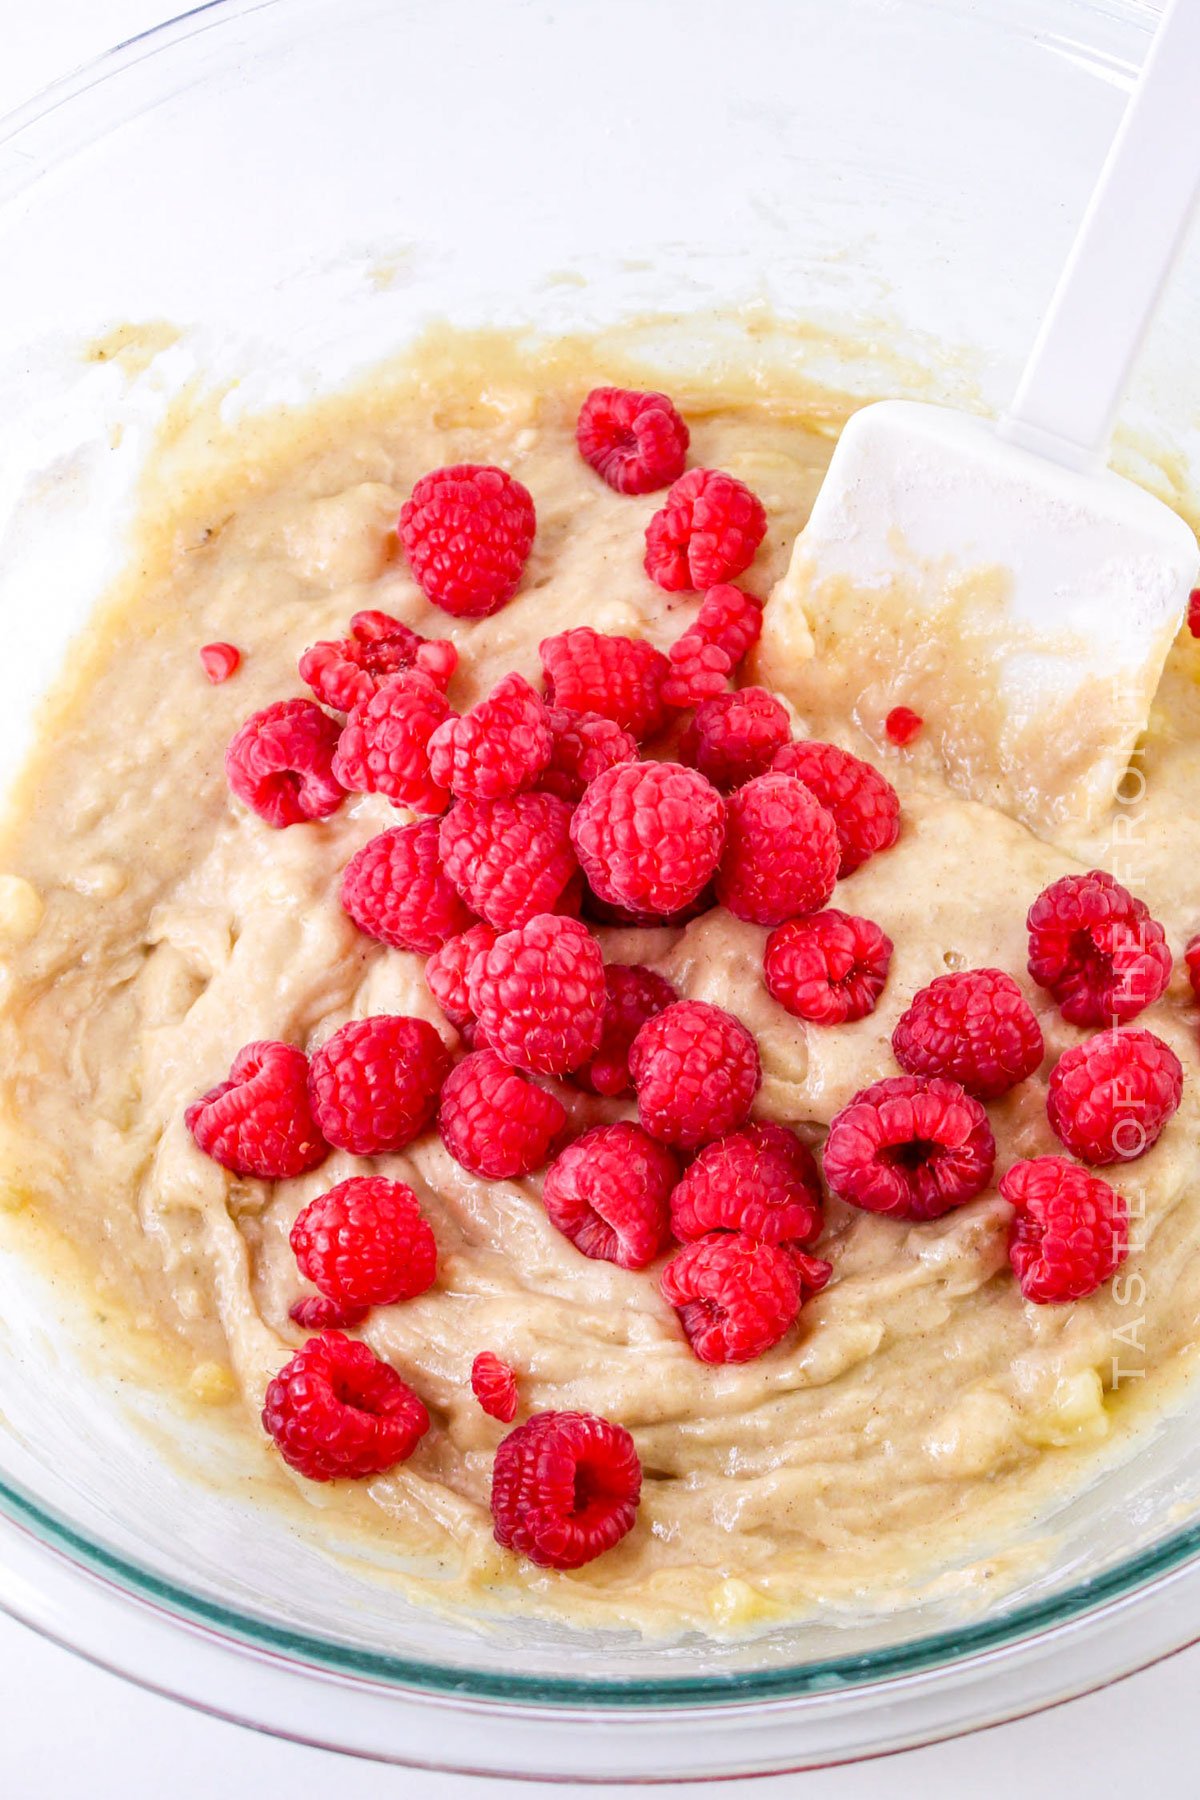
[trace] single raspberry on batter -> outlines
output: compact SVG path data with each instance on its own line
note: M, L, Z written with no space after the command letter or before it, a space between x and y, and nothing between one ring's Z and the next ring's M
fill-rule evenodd
M491 1502L495 1541L539 1565L559 1569L577 1569L615 1546L634 1527L640 1495L642 1471L632 1437L623 1427L588 1413L566 1411L539 1413L509 1434L499 1446L494 1459Z
M632 1043L643 1023L680 998L673 986L662 976L642 965L607 964L604 971L606 993L601 1039L592 1060L573 1072L573 1079L578 1085L602 1095L614 1097L627 1091L631 1085L628 1058Z
M431 819L385 831L364 844L345 868L341 886L341 905L362 932L398 949L429 955L472 924L472 915L441 867L438 821Z
M885 731L890 741L900 747L904 747L913 742L923 729L924 719L909 707L899 706L890 710L885 719Z
M577 712L563 706L547 710L552 739L550 759L538 782L540 790L554 794L573 805L581 798L588 784L608 769L620 763L637 761L638 747L636 739L613 720L593 712Z
M762 602L733 585L719 584L707 590L695 621L669 650L669 670L662 687L662 699L669 707L682 708L696 705L725 691L730 677L762 632Z
M499 931L522 926L539 913L554 911L579 868L571 842L571 807L551 793L529 793L498 800L465 800L457 803L442 822L439 843L444 869L471 910Z
M1200 934L1191 938L1186 946L1184 956L1190 985L1195 999L1200 1000Z
M598 632L581 625L543 640L539 647L548 697L552 706L599 714L612 720L639 742L655 733L663 723L662 685L669 669L665 655L645 640Z
M643 494L668 485L682 474L690 439L687 425L667 396L657 392L640 392L600 386L587 394L578 417L576 436L581 455L612 489L624 494Z
M414 667L444 692L457 665L458 651L450 640L427 640L402 622L379 610L365 610L352 615L347 638L334 641L321 641L307 648L299 660L299 674L322 703L346 714L370 700L387 678Z
M475 958L467 975L470 1006L488 1044L512 1066L535 1073L562 1074L587 1061L598 1048L602 1032L606 996L603 956L599 942L578 919L541 913L523 926L501 935Z
M900 833L900 800L890 782L868 763L834 745L810 739L787 744L777 752L771 765L774 771L789 774L800 780L834 819L841 850L838 878L845 878L875 854L893 846Z
M640 1120L653 1137L691 1149L738 1128L746 1119L761 1082L761 1065L755 1037L732 1014L704 1002L685 1000L665 1008L641 1027L629 1053L629 1067L637 1095Z
M802 1299L801 1283L794 1262L784 1249L735 1232L715 1231L686 1246L664 1269L660 1282L662 1294L678 1314L692 1351L700 1361L712 1364L747 1362L763 1354L784 1337L798 1316Z
M644 568L651 579L668 592L692 589L703 591L730 581L749 566L767 530L766 512L757 496L740 480L720 471L699 468L688 471L672 484L664 503L647 524Z
M916 994L894 1029L891 1046L902 1069L915 1076L949 1076L981 1101L995 1100L1033 1074L1044 1057L1044 1040L1038 1021L1015 980L1003 971L987 968L941 975Z
M1000 1193L1016 1208L1009 1239L1009 1258L1025 1298L1041 1305L1083 1299L1111 1278L1128 1254L1128 1208L1124 1197L1106 1182L1064 1157L1050 1155L1013 1163L1000 1182Z
M820 1025L837 1025L869 1016L886 984L893 948L892 941L875 922L831 908L787 921L771 932L764 949L764 976L768 991L790 1014Z
M214 642L201 647L199 654L205 675L212 684L219 685L230 679L236 672L242 660L238 647L225 642Z
M328 816L339 808L346 794L334 768L339 738L339 726L313 702L305 699L291 699L273 703L249 717L230 741L225 754L225 771L232 792L272 827L281 828Z
M680 1172L673 1152L635 1124L624 1121L591 1129L568 1145L548 1168L543 1185L543 1201L551 1223L586 1256L633 1270L648 1266L665 1246L670 1234L670 1194Z
M233 1060L228 1078L188 1106L184 1122L201 1150L233 1173L265 1180L289 1179L319 1166L330 1150L313 1116L308 1093L309 1063L303 1052L290 1045L272 1041L255 1041L244 1046Z
M426 1291L436 1279L437 1253L434 1236L413 1190L403 1183L372 1175L347 1179L311 1201L294 1220L289 1241L301 1272L327 1300L351 1312L406 1301Z
M517 590L534 540L537 520L533 501L526 487L499 467L466 463L440 469L420 478L400 513L398 531L414 577L427 599L455 617L486 617L503 607Z
M885 1216L918 1221L930 1220L982 1192L992 1179L996 1147L984 1107L952 1079L903 1076L884 1079L860 1091L831 1123L824 1154L824 1175L831 1190L852 1204Z
M332 1331L310 1339L267 1386L261 1421L288 1464L309 1479L321 1481L368 1477L388 1470L409 1457L429 1426L428 1410L392 1367L379 1359L367 1345Z
M825 906L836 882L841 850L834 820L796 777L769 772L752 780L728 797L725 842L716 881L716 899L739 919L774 927L797 915L808 913Z
M319 1294L302 1296L289 1306L289 1318L305 1332L318 1333L333 1330L351 1330L365 1319L370 1309L361 1307L345 1307Z
M750 1124L703 1147L670 1195L671 1228L680 1240L687 1243L717 1231L739 1232L758 1241L802 1247L815 1241L823 1224L821 1181L813 1155L794 1132L779 1123Z
M341 734L333 764L334 773L344 787L357 792L379 792L396 803L426 814L440 814L449 803L449 792L432 776L428 744L436 728L454 715L444 694L424 675L412 670L384 681L370 699L354 707Z
M766 690L754 686L720 694L701 703L680 743L681 760L698 768L717 788L734 789L771 768L773 757L790 737L790 720L786 708Z
M552 739L547 708L540 696L520 674L513 672L501 679L488 696L463 716L447 719L433 734L429 744L431 772L435 781L460 797L491 799L512 795L535 784L551 758Z
M1187 607L1187 626L1190 633L1193 637L1200 637L1200 588L1194 588L1189 595Z
M1096 1166L1135 1159L1151 1148L1180 1104L1183 1081L1182 1064L1173 1050L1152 1032L1136 1029L1106 1031L1066 1051L1051 1072L1047 1103L1049 1122L1063 1145L1082 1161Z
M492 1352L482 1351L474 1359L471 1372L471 1385L474 1396L485 1413L503 1423L511 1423L518 1409L519 1397L516 1376L510 1366Z
M712 877L724 844L726 803L704 776L677 763L618 764L591 783L571 818L571 836L582 872L601 901L661 917L676 913L697 898Z
M1028 967L1034 980L1053 995L1065 1020L1083 1027L1127 1022L1160 997L1168 985L1173 961L1161 925L1150 916L1147 906L1102 870L1063 876L1046 888L1031 906L1027 920L1030 953Z
M399 1151L432 1121L440 1088L450 1066L450 1056L436 1030L425 1019L385 1014L351 1021L339 1028L311 1057L309 1081L314 1117L328 1142L355 1155L368 1156Z
M489 1179L510 1180L529 1175L548 1161L555 1143L567 1128L567 1113L560 1100L506 1064L487 1047L463 1058L444 1082L438 1114L438 1129L448 1153L472 1174Z
M426 965L426 981L435 1000L451 1024L464 1035L473 1030L475 1022L469 996L468 979L470 968L476 957L493 946L498 934L490 925L479 923L450 939L430 957Z

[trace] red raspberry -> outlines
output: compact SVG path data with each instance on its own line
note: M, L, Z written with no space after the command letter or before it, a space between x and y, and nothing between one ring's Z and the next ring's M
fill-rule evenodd
M360 1307L352 1308L343 1306L319 1294L302 1296L289 1307L289 1318L305 1332L318 1333L336 1329L345 1330L352 1329L364 1320L370 1309Z
M472 910L500 931L523 925L539 913L553 911L579 868L571 844L571 808L551 794L531 793L498 800L460 800L442 822L439 843L445 871Z
M890 710L885 719L885 731L890 741L903 748L913 742L923 729L924 719L909 707L899 706Z
M359 1157L386 1154L401 1150L430 1123L451 1059L437 1031L424 1019L387 1014L351 1021L339 1028L311 1058L309 1083L315 1119L328 1142Z
M952 1079L903 1076L883 1079L860 1091L832 1120L824 1152L824 1173L830 1189L852 1204L885 1216L918 1221L930 1220L974 1197L989 1185L995 1164L995 1143L984 1107Z
M410 1300L429 1289L436 1277L437 1253L434 1236L413 1190L404 1183L376 1176L349 1178L307 1204L292 1225L289 1242L302 1274L332 1303L351 1312Z
M559 1099L510 1067L488 1048L467 1055L452 1072L443 1086L437 1124L444 1145L454 1159L475 1176L509 1181L532 1173L548 1161L554 1144L567 1127L567 1113Z
M680 708L693 706L724 691L729 677L761 634L763 619L762 602L733 585L719 584L707 590L695 621L669 650L669 671L661 689L664 704Z
M371 698L353 709L341 734L333 764L338 781L353 792L379 792L395 803L425 814L440 814L449 803L449 792L435 780L430 767L429 742L438 726L454 715L444 694L421 673L412 670L384 681Z
M871 1014L886 983L893 949L892 940L872 921L829 908L802 918L787 921L771 932L764 950L764 979L771 996L791 1014L819 1025L835 1025L854 1021Z
M472 916L442 869L439 851L438 822L431 819L385 831L364 844L347 865L341 884L341 903L344 910L363 932L397 949L428 954L471 926Z
M1152 1032L1138 1029L1110 1030L1066 1051L1050 1075L1047 1108L1050 1124L1061 1142L1080 1160L1096 1166L1135 1159L1151 1148L1181 1103L1183 1069L1175 1052Z
M638 1098L639 1115L645 1128L663 1141L692 1149L739 1127L747 1117L762 1079L758 1048L752 1034L732 1014L706 1003L685 999L665 1008L641 1027L629 1053L629 1067Z
M536 522L534 503L526 487L501 469L485 465L461 464L435 471L418 480L400 514L398 531L416 581L427 598L453 616L477 618L490 615L504 606L517 590L535 536Z
M485 699L463 716L449 719L434 732L429 745L431 771L435 782L461 797L489 799L504 797L534 785L550 759L552 740L547 710L540 696L519 673L505 675Z
M641 1468L632 1437L623 1427L587 1413L565 1411L539 1413L509 1434L498 1447L494 1461L491 1500L495 1541L541 1566L562 1569L579 1568L616 1545L635 1524L641 1486Z
M268 1385L261 1421L289 1465L311 1480L362 1478L382 1473L408 1458L430 1425L427 1409L391 1366L380 1360L366 1344L332 1331L309 1340Z
M804 1246L818 1237L823 1222L821 1185L815 1158L793 1131L777 1123L752 1124L705 1146L691 1164L671 1195L671 1222L675 1235L685 1243L716 1231L739 1232L760 1242Z
M479 923L450 939L426 963L426 981L435 1000L447 1018L461 1034L475 1023L468 991L468 978L471 965L477 956L492 947L498 935L490 925Z
M366 610L351 616L348 638L336 641L321 641L307 648L299 660L299 674L323 704L346 714L370 700L387 678L414 667L444 691L457 665L458 651L450 640L426 640L405 624L382 611Z
M762 925L775 926L794 916L824 907L836 882L841 850L833 818L795 777L770 773L753 779L728 797L725 847L716 879L716 899L738 918Z
M250 716L233 737L225 753L225 771L232 792L271 826L282 828L331 815L341 804L346 795L334 768L339 738L338 725L314 703L304 698L276 702Z
M605 1009L604 960L599 942L578 919L542 913L525 925L502 935L476 957L468 973L469 1003L488 1044L512 1066L534 1073L561 1074L586 1062L599 1046Z
M474 1358L471 1374L471 1385L474 1396L485 1413L503 1423L511 1423L517 1411L519 1398L516 1378L513 1369L492 1352L482 1351Z
M701 703L681 743L682 760L697 767L716 787L727 789L737 787L770 769L774 755L790 739L790 718L784 706L763 688L749 687L723 693Z
M1200 934L1190 939L1185 949L1185 963L1194 999L1200 1000Z
M1194 637L1200 637L1200 588L1194 588L1189 595L1187 607L1187 624L1190 634Z
M630 391L612 387L597 387L588 394L579 412L576 434L580 454L611 488L622 494L643 494L668 485L682 474L690 439L686 424L670 400L662 393Z
M1082 1027L1127 1022L1160 997L1169 982L1172 960L1162 927L1150 916L1147 906L1102 870L1064 876L1047 887L1032 905L1027 918L1030 952L1028 969L1035 981L1053 995L1065 1020Z
M813 740L787 743L775 756L772 769L798 778L835 820L841 851L838 876L844 879L876 853L892 847L900 833L900 807L897 793L888 780L868 763L834 745Z
M328 1147L314 1119L308 1092L309 1061L302 1051L281 1042L258 1041L245 1045L234 1058L228 1078L188 1106L184 1121L200 1149L232 1173L267 1180L290 1179L318 1166L328 1154Z
M587 1257L612 1262L626 1269L641 1269L654 1260L670 1236L670 1194L680 1172L672 1152L633 1123L624 1121L591 1129L566 1147L549 1167L544 1180L543 1201L551 1223Z
M726 804L704 776L679 764L653 762L617 765L592 782L574 812L570 835L586 879L601 901L663 918L684 908L698 897L713 875L724 843Z
M1013 1163L1000 1182L1000 1192L1016 1209L1009 1240L1009 1258L1025 1298L1040 1305L1083 1299L1109 1280L1128 1255L1128 1211L1125 1199L1106 1182L1063 1157L1050 1155Z
M576 711L596 713L614 721L639 741L652 735L663 725L662 685L669 667L665 655L645 640L597 632L583 625L542 640L539 649L550 704Z
M996 1099L1035 1073L1044 1056L1044 1041L1038 1021L1015 980L1000 970L988 968L940 975L916 994L894 1029L891 1047L901 1068L913 1076L949 1076L982 1102Z
M702 591L729 582L749 566L767 530L766 514L758 497L739 479L714 469L692 469L673 483L663 505L646 526L645 573L667 592L693 589Z
M592 1060L574 1072L574 1080L581 1086L602 1095L614 1097L627 1091L631 1084L628 1062L629 1050L643 1023L680 998L671 984L655 971L641 965L608 964L604 971L606 995L601 1040Z
M802 1300L801 1282L790 1255L778 1247L735 1232L716 1231L687 1246L667 1264L661 1278L661 1292L676 1310L694 1355L706 1364L739 1363L754 1359L778 1343L796 1321Z
M639 748L633 736L614 721L594 712L577 712L565 707L555 707L547 712L553 741L550 760L538 783L541 790L552 793L573 805L581 798L588 784L609 768L620 763L637 761Z
M199 653L204 672L210 682L215 685L221 684L230 679L240 666L241 654L235 645L223 642L215 642L202 647Z

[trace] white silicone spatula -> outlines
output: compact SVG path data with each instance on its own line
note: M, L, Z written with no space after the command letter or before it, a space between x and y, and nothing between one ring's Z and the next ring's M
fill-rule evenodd
M997 424L924 403L884 402L865 407L849 419L774 605L802 609L814 655L859 636L871 696L851 696L860 716L876 733L887 704L909 703L927 719L927 742L946 733L948 770L956 784L1037 826L1094 820L1110 802L1141 730L1200 561L1194 533L1166 504L1104 468L1115 411L1200 185L1200 0L1173 0L1162 19L1009 412ZM939 708L939 659L946 704Z

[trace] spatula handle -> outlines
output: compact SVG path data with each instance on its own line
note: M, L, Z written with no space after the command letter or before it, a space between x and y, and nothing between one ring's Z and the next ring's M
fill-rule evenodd
M1001 437L1069 466L1090 471L1105 462L1113 423L1133 362L1180 243L1200 185L1200 0L1169 0L1009 410L998 426Z

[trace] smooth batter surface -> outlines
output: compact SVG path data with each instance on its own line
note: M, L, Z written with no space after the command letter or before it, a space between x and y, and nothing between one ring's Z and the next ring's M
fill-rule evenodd
M295 663L312 641L342 635L354 610L379 607L461 648L451 701L463 710L511 668L539 680L538 640L578 622L670 643L694 614L696 597L666 597L642 572L643 526L662 498L611 493L576 455L573 420L589 386L620 374L577 347L538 357L494 341L440 339L391 388L294 424L290 442L196 486L146 551L141 576L81 644L12 808L0 879L2 1125L8 1184L95 1255L100 1278L184 1343L201 1393L239 1392L253 1418L267 1382L301 1340L287 1309L303 1288L286 1240L299 1208L334 1182L372 1167L413 1184L440 1246L438 1283L417 1301L372 1312L362 1333L427 1401L434 1425L409 1463L368 1484L379 1534L439 1568L438 1596L476 1609L502 1597L587 1621L730 1630L832 1604L903 1602L917 1576L948 1567L966 1592L995 1575L1047 1496L1082 1478L1180 1364L1200 1318L1197 1014L1180 963L1165 999L1141 1017L1184 1061L1184 1103L1152 1152L1116 1174L1134 1215L1134 1253L1115 1283L1080 1305L1041 1308L1024 1302L1005 1258L1009 1207L992 1191L933 1224L905 1226L830 1202L823 1242L834 1278L779 1347L747 1366L710 1368L694 1359L655 1278L584 1258L545 1219L537 1179L504 1185L469 1177L430 1134L404 1155L364 1164L337 1152L312 1176L271 1186L232 1177L197 1151L182 1122L186 1103L223 1077L242 1043L271 1036L314 1048L347 1018L388 1010L424 1015L456 1041L424 986L423 961L359 935L337 905L339 874L358 845L401 816L379 797L352 797L330 821L274 831L229 798L221 761L228 738L251 710L302 690ZM792 1122L813 1141L856 1089L894 1070L889 1034L915 990L946 970L996 964L1021 979L1047 1036L1043 1071L990 1110L1001 1172L1014 1158L1056 1148L1044 1116L1045 1080L1057 1054L1081 1037L1025 977L1025 909L1065 870L1101 863L1147 898L1177 953L1200 920L1192 889L1200 851L1200 646L1177 645L1129 800L1092 843L1048 845L1002 814L954 796L931 740L899 753L877 729L888 705L918 702L936 671L896 666L876 705L855 711L852 656L831 657L824 687L807 672L795 728L871 755L902 791L902 840L838 887L830 903L877 919L897 948L876 1014L836 1030L805 1026L768 998L760 971L765 932L716 912L681 931L603 931L608 959L652 963L685 993L729 1007L758 1034L766 1076L755 1113ZM472 1399L469 1365L487 1347L520 1371L523 1411L582 1407L632 1430L646 1475L638 1526L615 1551L569 1577L535 1571L496 1549L486 1503L492 1454L503 1431ZM504 465L534 493L539 533L519 596L492 620L456 623L422 600L391 531L413 481L430 468L466 459ZM663 377L692 425L691 461L743 477L766 504L770 533L744 583L765 596L781 576L827 459L840 403L802 390L762 396L725 372L710 387ZM781 593L748 677L800 696L791 649L802 622ZM239 674L215 688L202 675L198 647L225 638L243 649ZM633 1109L562 1090L580 1127Z

